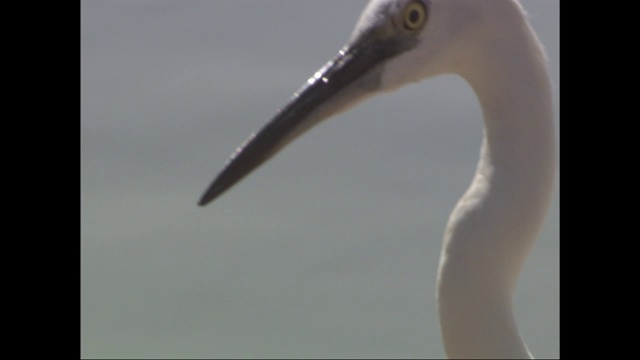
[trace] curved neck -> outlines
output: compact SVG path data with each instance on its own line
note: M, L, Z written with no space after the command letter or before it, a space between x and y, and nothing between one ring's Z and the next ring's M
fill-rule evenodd
M509 39L497 38L488 51L499 56L486 63L478 62L461 74L476 92L482 107L485 123L484 137L476 174L470 186L451 214L445 235L438 278L438 297L441 326L446 352L450 358L531 358L530 354L518 331L512 309L512 295L523 264L534 242L549 205L555 168L555 153L551 93L543 51L532 31L518 37L511 34Z

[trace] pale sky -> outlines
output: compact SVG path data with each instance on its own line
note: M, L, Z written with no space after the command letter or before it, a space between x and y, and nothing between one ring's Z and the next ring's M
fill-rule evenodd
M475 169L482 132L481 112L471 88L457 76L441 76L374 98L352 110L318 126L206 208L196 206L198 199L235 148L270 118L305 81L343 46L367 0L257 0L109 1L83 0L81 16L81 226L82 246L81 349L83 358L349 357L444 358L436 306L435 282L442 237L449 213L469 183ZM515 300L517 323L532 353L539 358L559 357L559 202L556 190L548 218L518 284ZM548 51L558 124L559 92L559 3L554 0L522 0L538 35Z

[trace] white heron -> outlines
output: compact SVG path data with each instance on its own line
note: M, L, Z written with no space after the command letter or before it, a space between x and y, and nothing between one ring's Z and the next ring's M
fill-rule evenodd
M517 328L512 308L512 297L521 268L537 236L550 202L555 168L555 153L551 92L544 49L528 22L524 10L516 0L371 0L364 10L349 41L335 57L313 75L269 122L236 150L227 165L206 191L198 204L206 205L311 127L375 94L393 90L403 85L440 74L456 73L468 82L478 97L484 118L484 133L477 170L470 186L451 213L445 232L438 273L437 292L441 329L446 353L451 358L532 358Z

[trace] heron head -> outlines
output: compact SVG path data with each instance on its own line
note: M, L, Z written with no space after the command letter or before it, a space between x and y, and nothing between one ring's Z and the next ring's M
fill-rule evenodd
M213 182L200 201L200 205L205 205L270 158L294 139L318 123L348 109L374 94L384 91L391 91L405 84L443 73L454 72L462 73L469 62L474 61L474 51L479 47L476 40L487 36L482 33L492 21L485 14L492 13L484 10L488 7L513 2L502 0L474 1L467 0L371 0L364 10L348 42L335 57L308 79L289 101L261 130L254 134L238 148L225 168Z
M380 78L378 80L380 91L391 91L406 84L441 74L454 73L464 76L474 64L484 58L483 54L490 50L491 39L505 35L501 30L505 19L511 18L499 16L506 11L515 10L520 7L515 1L495 0L480 1L460 0L371 0L364 10L352 34L348 47L356 48L370 46L377 49Z

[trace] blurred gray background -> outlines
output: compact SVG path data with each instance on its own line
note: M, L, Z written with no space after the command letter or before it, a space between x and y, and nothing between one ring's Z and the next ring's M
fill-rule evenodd
M359 357L436 358L444 356L438 322L435 285L441 240L448 215L469 183L475 169L482 132L481 112L471 88L457 76L441 76L383 95L318 126L208 207L200 208L195 203L236 146L271 117L299 86L344 45L367 1L314 0L112 1L81 1L81 350L83 358L135 357ZM533 354L539 358L559 357L559 207L557 190L548 219L518 284L515 303L519 327ZM548 51L557 113L559 101L559 2L552 0L525 0L532 23Z

